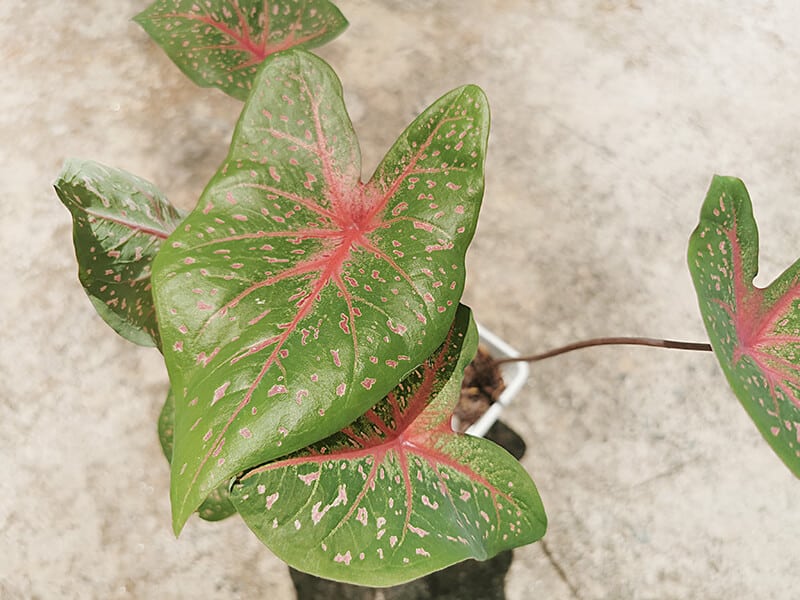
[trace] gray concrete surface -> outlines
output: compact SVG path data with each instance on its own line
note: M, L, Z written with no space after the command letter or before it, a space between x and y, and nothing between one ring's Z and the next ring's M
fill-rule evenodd
M482 321L522 349L539 350L579 338L610 334L649 335L700 340L705 338L683 255L712 173L737 174L749 185L762 235L762 284L800 255L800 145L800 5L793 1L610 0L381 1L340 0L351 29L320 52L339 72L363 147L367 174L414 114L449 88L471 81L484 87L492 103L493 123L484 210L471 255L467 299ZM192 520L178 541L170 533L167 469L158 446L154 423L168 383L158 355L117 338L96 316L77 282L68 215L50 188L65 156L92 158L148 177L181 206L190 207L224 154L240 104L218 92L193 87L130 19L148 0L0 3L0 236L0 383L0 598L288 598L292 593L287 571L236 518L217 525ZM510 598L581 599L795 599L800 568L800 485L762 441L730 392L712 356L658 350L607 348L574 353L539 365L508 419L530 443L524 463L539 484L552 523L545 542L518 550L506 586Z

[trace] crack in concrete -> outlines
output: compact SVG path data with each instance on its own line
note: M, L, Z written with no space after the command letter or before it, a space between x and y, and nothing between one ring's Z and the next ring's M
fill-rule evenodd
M686 460L673 465L661 472L651 476L630 487L634 489L646 486L654 482L665 478L669 478L679 474L687 467L695 463L705 457L701 453Z
M540 545L544 554L556 572L558 576L570 591L572 597L578 600L582 600L577 588L571 581L563 568L553 555L547 544L544 540L540 540Z

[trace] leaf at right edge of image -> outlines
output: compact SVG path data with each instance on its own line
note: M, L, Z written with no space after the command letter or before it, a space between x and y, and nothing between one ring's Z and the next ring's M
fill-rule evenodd
M394 586L469 558L488 559L502 551L540 540L546 529L546 514L532 479L516 459L491 441L453 432L449 421L458 398L463 371L477 349L477 331L468 308L460 305L453 327L441 347L424 363L378 404L344 430L299 452L250 471L233 486L230 497L241 516L258 537L281 559L299 570L330 579L371 586Z
M796 262L765 288L754 287L753 281L758 271L758 232L748 193L742 181L732 177L714 176L701 212L700 221L689 241L688 262L704 322L715 354L734 392L770 446L796 476L800 477L800 261Z

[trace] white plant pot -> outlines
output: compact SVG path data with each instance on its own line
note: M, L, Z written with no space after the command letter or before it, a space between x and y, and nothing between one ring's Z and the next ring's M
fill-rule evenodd
M524 385L529 375L529 365L524 362L513 362L500 365L499 368L505 384L505 388L498 398L479 419L468 428L466 433L477 437L483 437L497 420L504 409L520 391ZM504 358L519 357L520 353L506 342L484 327L478 324L481 345L496 359Z

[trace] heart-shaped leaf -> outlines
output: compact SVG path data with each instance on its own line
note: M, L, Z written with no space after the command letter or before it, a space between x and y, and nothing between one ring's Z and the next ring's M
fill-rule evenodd
M150 273L152 260L163 242L183 217L151 183L124 171L107 167L96 162L71 159L66 162L55 185L56 194L72 214L74 245L79 268L79 279L98 313L118 333L132 342L146 346L161 345L151 291Z
M294 47L314 48L338 36L349 25L336 6L327 0L158 0L133 19L156 41L179 68L194 82L203 87L216 87L236 98L244 101L250 91L256 70L268 55Z
M477 349L477 333L468 308L462 307L446 340L436 352L378 404L341 432L290 456L250 471L232 488L232 501L248 525L275 554L297 569L331 579L372 586L390 586L407 581L468 558L486 559L501 551L535 541L545 534L546 516L533 481L516 460L502 448L486 440L455 433L450 428L451 413L458 399L463 370Z
M743 183L736 178L715 176L701 212L700 223L691 236L688 255L690 269L698 296L700 307L713 349L732 388L766 440L795 475L800 476L800 261L795 263L766 288L755 288L753 281L758 271L758 234L749 196Z
M159 253L154 266L155 298L172 386L176 393L176 427L172 487L174 525L177 530L211 490L240 471L304 447L334 433L363 413L436 349L448 331L464 286L464 253L472 237L483 192L483 164L488 131L488 107L481 89L469 85L448 93L426 110L401 136L369 184L360 182L360 150L342 100L341 85L330 67L308 52L293 50L268 58L237 126L228 157L203 194L198 205Z
M198 509L198 514L203 520L216 521L224 519L234 514L236 510L231 503L228 488L228 482L224 482L209 494ZM162 449L168 463L171 463L174 440L175 404L173 391L169 390L168 394L158 420L158 434Z

